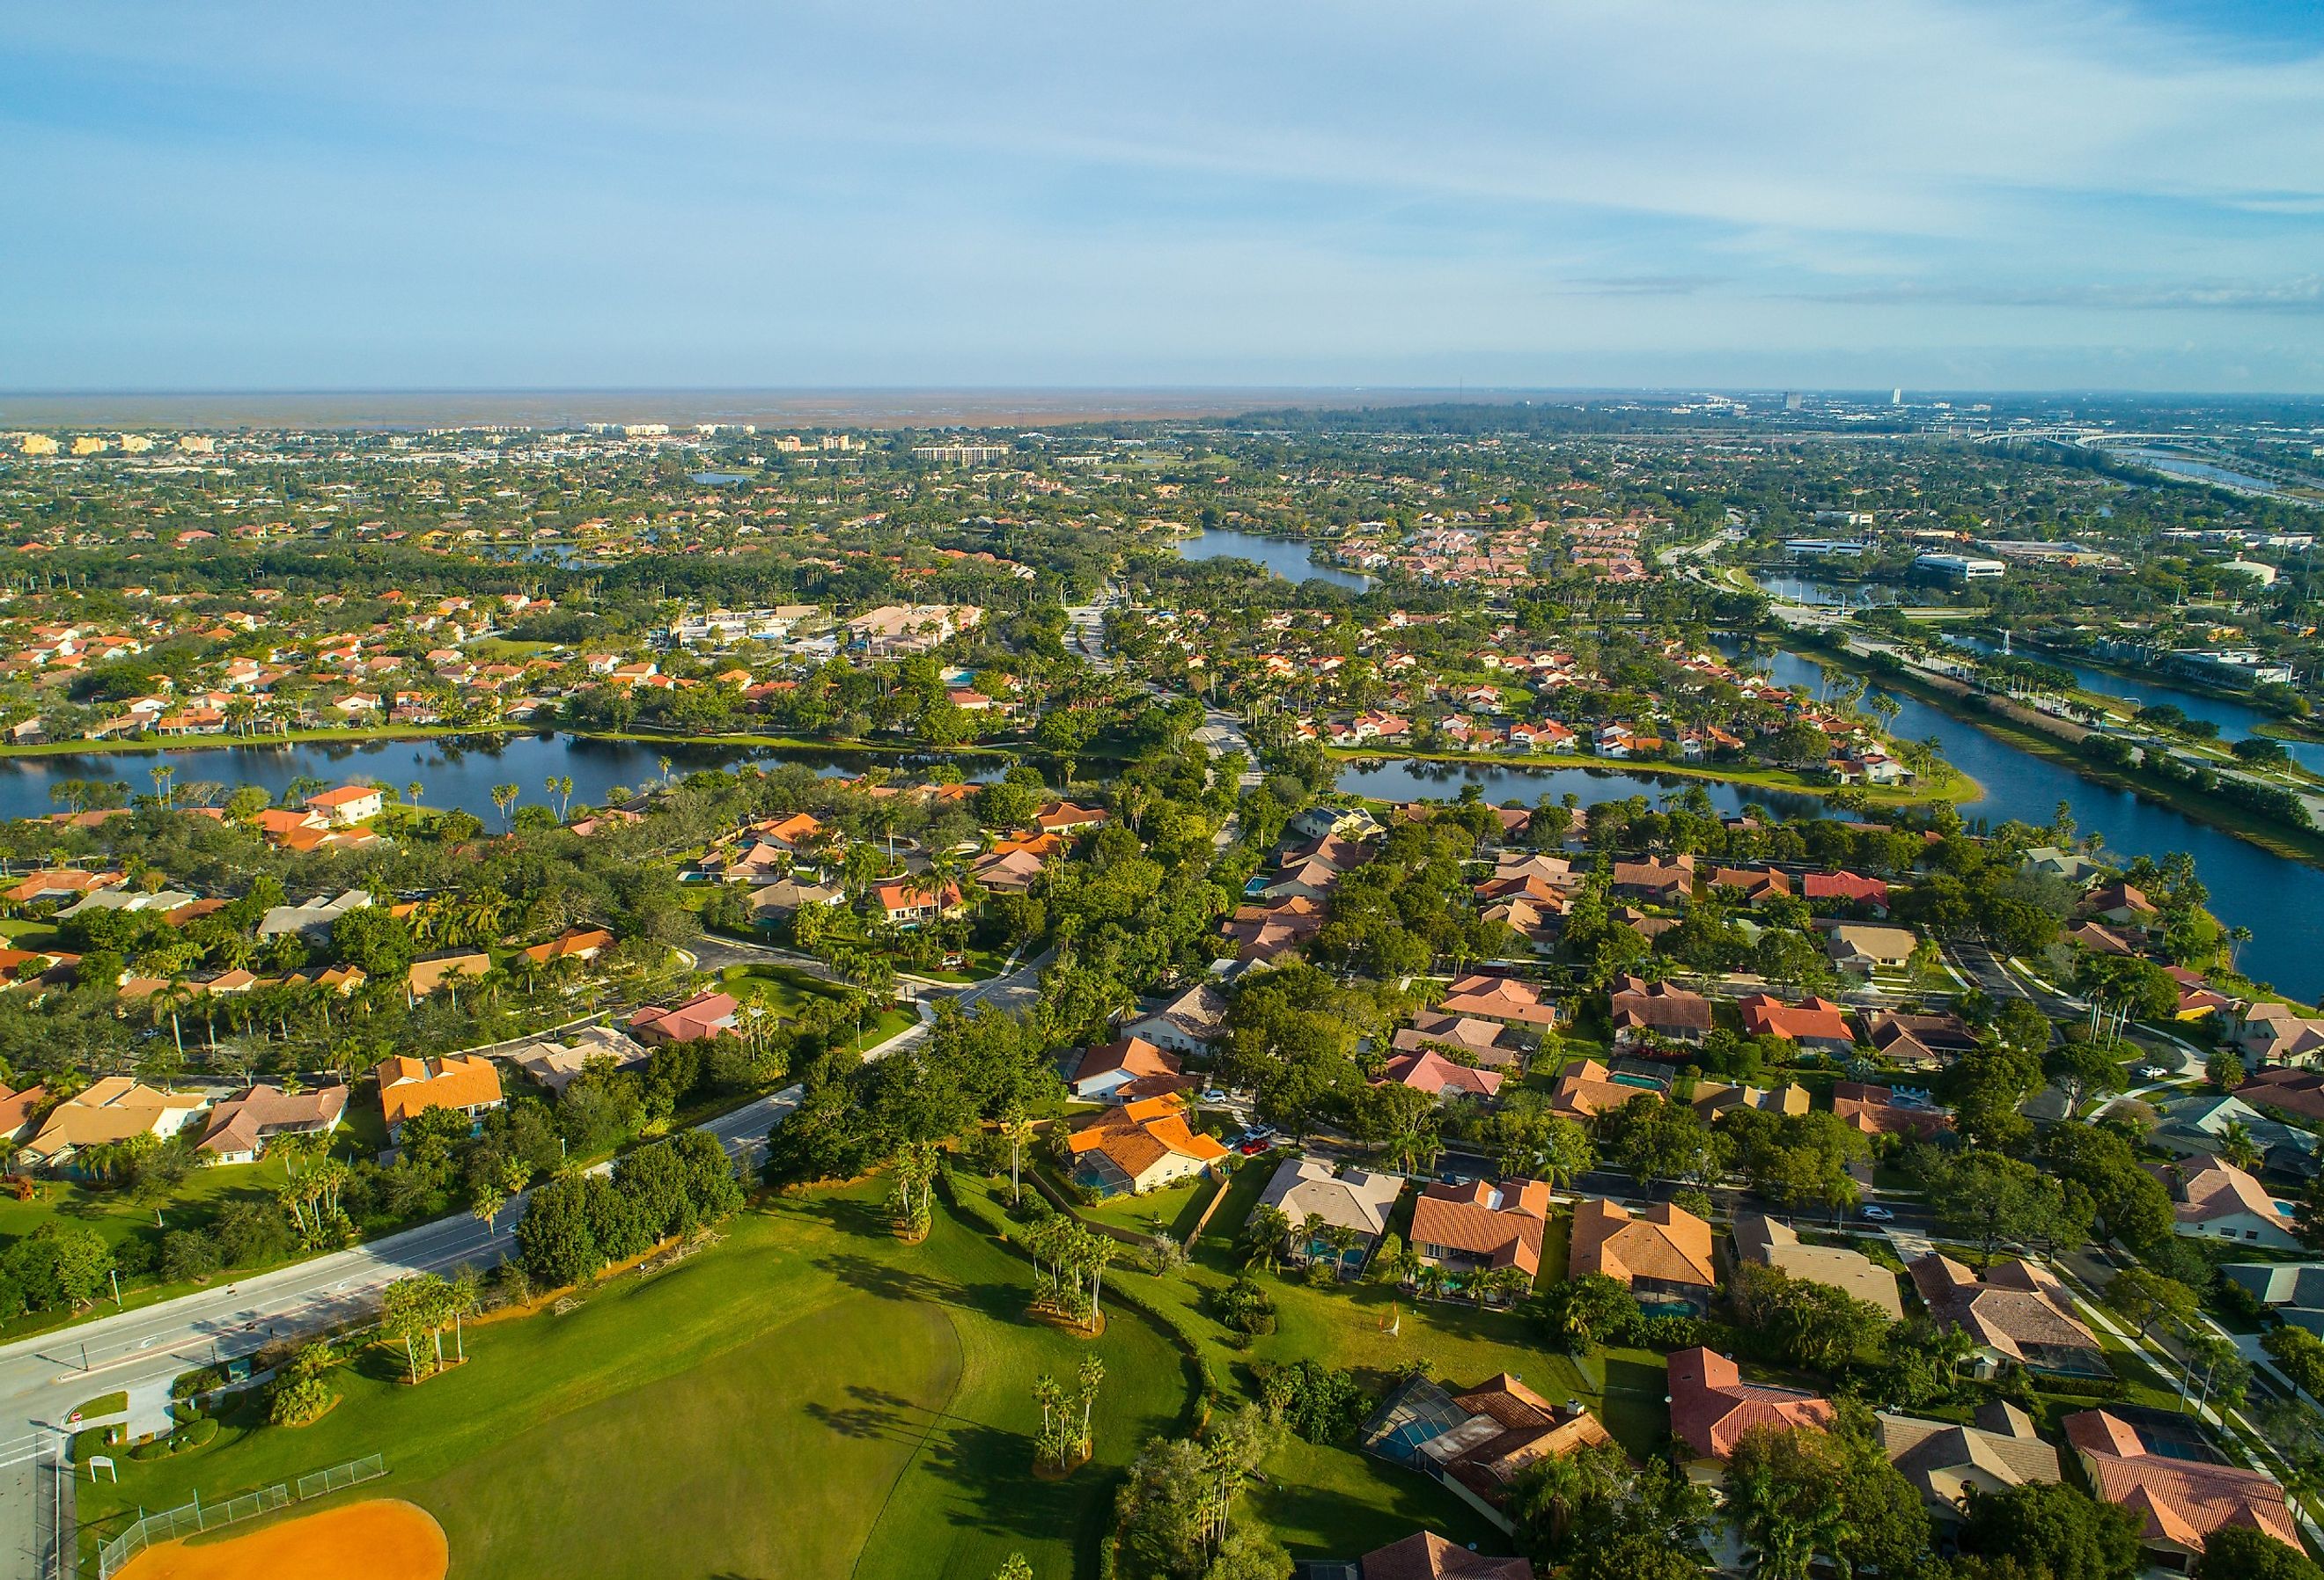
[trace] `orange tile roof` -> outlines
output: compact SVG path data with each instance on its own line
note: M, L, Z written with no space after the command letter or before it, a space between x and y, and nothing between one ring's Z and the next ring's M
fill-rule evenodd
M420 1112L439 1107L467 1108L498 1104L503 1095L497 1069L488 1058L454 1054L438 1059L394 1056L376 1067L385 1122L392 1127Z

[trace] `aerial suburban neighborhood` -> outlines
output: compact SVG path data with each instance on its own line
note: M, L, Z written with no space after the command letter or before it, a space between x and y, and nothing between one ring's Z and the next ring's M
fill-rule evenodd
M0 1580L2324 1580L2324 5L2120 0L1263 5L178 5L14 7L0 60Z

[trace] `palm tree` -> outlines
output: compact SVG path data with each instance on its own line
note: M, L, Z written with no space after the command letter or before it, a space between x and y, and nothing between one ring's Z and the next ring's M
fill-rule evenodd
M1000 1134L1010 1143L1012 1205L1021 1206L1020 1166L1023 1150L1034 1140L1035 1127L1031 1120L1020 1110L1012 1110L1000 1123Z
M2229 967L2231 971L2240 971L2237 963L2241 947L2250 941L2254 936L2252 929L2237 923L2227 929Z
M2219 1157L2232 1166L2248 1172L2260 1165L2263 1154L2247 1123L2239 1120L2232 1120L2223 1128L2219 1137Z
M1254 1210L1246 1222L1244 1234L1247 1262L1264 1265L1270 1272L1277 1269L1282 1251L1292 1230L1290 1219L1280 1208L1273 1206L1263 1206Z
M1342 1224L1329 1224L1323 1230L1323 1239L1332 1251L1336 1263L1344 1277L1347 1268L1349 1255L1359 1248L1361 1237L1354 1228Z
M421 781L415 780L409 782L406 787L407 798L416 814L420 809L425 788Z
M493 786L491 790L491 799L503 818L504 828L512 828L512 808L520 795L520 789L515 783L507 783Z
M1325 1221L1320 1212L1310 1212L1305 1215L1298 1226L1299 1255L1303 1261L1312 1260L1317 1242L1324 1237L1326 1227Z
M165 763L154 765L148 772L154 785L156 800L165 810L171 807L172 799L170 785L175 772L174 766Z

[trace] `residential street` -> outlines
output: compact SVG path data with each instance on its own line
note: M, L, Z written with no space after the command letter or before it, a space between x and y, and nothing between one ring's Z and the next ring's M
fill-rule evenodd
M355 1317L390 1282L420 1272L444 1272L463 1263L493 1266L509 1247L524 1204L521 1197L502 1212L492 1230L467 1215L456 1215L353 1249L0 1347L0 1573L12 1580L52 1580L58 1556L47 1510L54 1506L53 1470L69 1435L63 1418L86 1399L108 1391L162 1384L186 1370L254 1353L274 1336L317 1329ZM768 1132L797 1106L801 1089L793 1086L702 1123L746 1169L760 1160ZM1037 996L1046 954L984 983L928 993L1013 1009ZM881 1058L926 1036L926 1020L866 1051L866 1058Z

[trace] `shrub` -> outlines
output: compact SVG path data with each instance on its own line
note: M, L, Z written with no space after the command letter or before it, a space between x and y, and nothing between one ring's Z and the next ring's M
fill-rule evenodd
M204 1367L180 1374L172 1382L171 1397L176 1400L185 1400L223 1386L226 1380L224 1371L215 1367Z
M199 1448L215 1439L220 1427L215 1418L198 1418L168 1436L139 1446L131 1451L130 1457L136 1461L152 1461Z
M333 1404L337 1398L318 1375L290 1377L277 1383L271 1391L268 1418L271 1425L294 1427L307 1424L320 1418Z
M1261 1380L1262 1399L1268 1411L1307 1442L1321 1444L1336 1440L1353 1431L1370 1407L1370 1398L1349 1371L1327 1369L1312 1359L1305 1359L1266 1373Z

